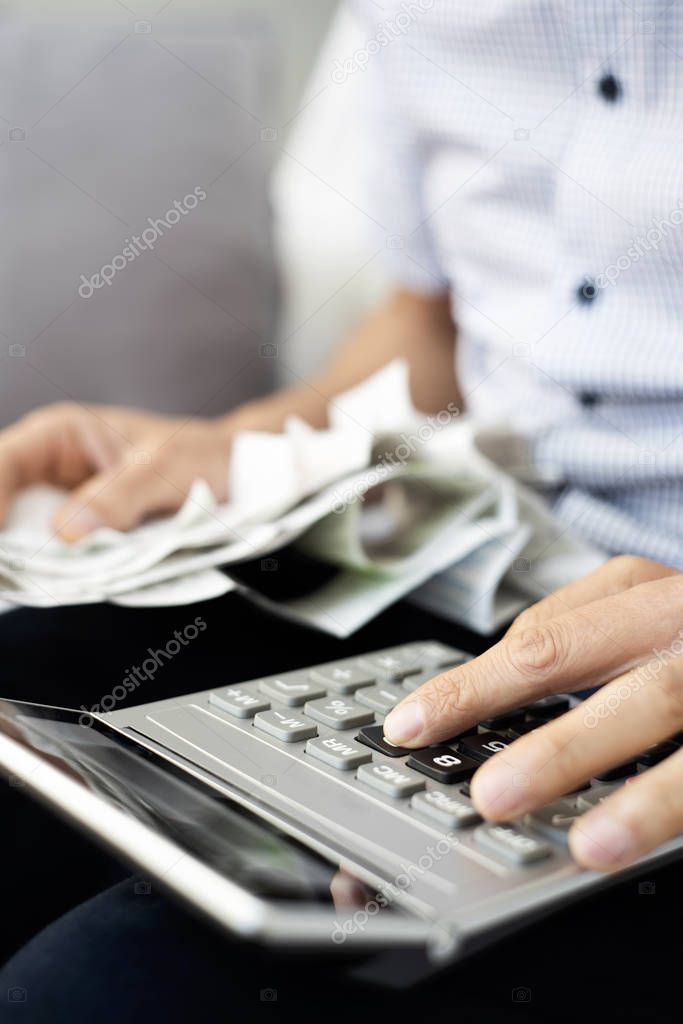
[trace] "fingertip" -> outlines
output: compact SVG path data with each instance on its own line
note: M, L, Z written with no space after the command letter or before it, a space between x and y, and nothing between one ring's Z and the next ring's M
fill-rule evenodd
M585 868L600 871L610 871L621 867L634 858L634 839L626 825L611 815L600 813L575 823L569 834L569 842L570 852L579 865Z
M518 790L510 776L510 772L492 764L480 768L473 777L470 786L471 799L477 811L488 820L498 821L506 820L519 814L524 796Z
M101 520L94 510L88 507L76 509L66 506L58 512L53 521L54 526L58 536L67 543L74 543L91 533L99 527L103 525Z
M426 725L426 716L423 708L419 701L411 700L398 705L385 719L383 729L385 738L394 745L399 746L417 745L417 741L423 732Z

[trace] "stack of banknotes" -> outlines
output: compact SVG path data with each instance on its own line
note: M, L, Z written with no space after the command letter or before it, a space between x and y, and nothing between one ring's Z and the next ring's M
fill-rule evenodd
M41 608L107 601L136 607L191 604L237 590L270 610L341 637L349 635L394 602L409 595L418 605L486 634L496 630L530 602L599 565L605 556L567 534L539 495L519 481L511 456L504 465L482 452L479 437L505 436L504 425L476 424L451 409L430 418L415 411L410 401L407 366L399 359L330 404L328 429L317 431L293 418L282 434L245 432L236 439L231 460L228 503L218 504L206 483L197 479L180 511L123 533L103 527L72 546L56 537L50 523L65 494L48 486L31 487L17 496L0 537L0 606L4 610L21 605ZM292 572L288 550L330 568L312 588L290 594L282 577L273 589L271 574Z

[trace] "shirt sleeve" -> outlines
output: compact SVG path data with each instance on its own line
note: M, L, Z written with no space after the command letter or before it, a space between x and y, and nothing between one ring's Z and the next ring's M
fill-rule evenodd
M431 217L424 193L426 147L417 127L400 101L401 81L405 75L405 64L409 55L394 22L398 15L382 18L383 10L370 0L346 0L357 25L358 48L337 60L338 78L360 78L355 84L360 93L359 110L367 211L385 230L385 262L390 278L396 285L417 292L434 294L448 290L448 281L443 271L431 229Z

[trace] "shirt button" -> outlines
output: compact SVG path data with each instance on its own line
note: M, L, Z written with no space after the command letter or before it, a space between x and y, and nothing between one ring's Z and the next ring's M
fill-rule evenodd
M609 102L615 102L620 98L622 90L620 82L612 73L608 73L601 78L598 84L599 90L604 99Z
M584 303L590 303L596 298L598 290L596 284L592 279L587 277L578 287L576 291L576 295L579 302Z

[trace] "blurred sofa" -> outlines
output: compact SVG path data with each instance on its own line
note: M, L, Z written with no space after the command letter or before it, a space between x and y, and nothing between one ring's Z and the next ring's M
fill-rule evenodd
M154 4L146 18L108 0L76 0L64 6L30 0L8 0L0 15L0 185L3 194L0 257L0 425L47 401L117 402L175 413L213 414L272 386L275 373L270 351L279 308L267 186L274 154L267 112L277 85L277 40L266 17L241 15L234 4L179 0L161 10Z

